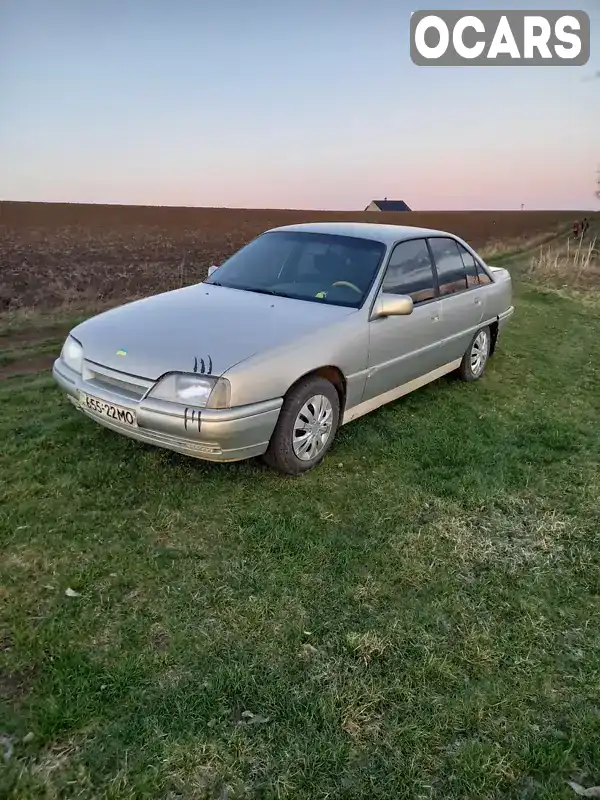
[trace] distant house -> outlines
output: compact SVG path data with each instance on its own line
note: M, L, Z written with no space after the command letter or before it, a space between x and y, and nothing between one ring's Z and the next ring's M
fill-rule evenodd
M388 200L387 198L383 200L374 200L366 207L365 211L394 212L410 212L411 210L409 206L402 200Z

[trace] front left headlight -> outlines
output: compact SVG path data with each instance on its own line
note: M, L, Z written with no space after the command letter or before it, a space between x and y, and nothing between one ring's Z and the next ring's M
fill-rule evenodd
M150 392L148 396L157 399L200 407L215 409L228 408L230 400L230 382L224 378L209 377L182 373L171 373L160 380Z
M66 340L61 351L61 358L67 367L81 375L83 364L83 349L81 344L73 337L69 335Z

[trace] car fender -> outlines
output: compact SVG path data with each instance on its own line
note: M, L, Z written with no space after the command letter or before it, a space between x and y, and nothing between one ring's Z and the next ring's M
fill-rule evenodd
M356 313L339 322L300 337L296 342L273 348L248 358L229 369L223 375L231 384L231 406L245 405L285 396L291 386L304 376L323 368L334 367L342 373L347 389L347 402L350 406L361 398L366 376L368 353L366 314Z

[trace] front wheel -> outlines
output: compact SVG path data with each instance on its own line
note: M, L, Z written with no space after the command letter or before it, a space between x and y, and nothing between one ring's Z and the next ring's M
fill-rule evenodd
M272 468L281 473L292 475L298 475L311 469L321 462L332 444L339 422L340 404L337 390L327 379L315 377L308 377L292 389L286 397L267 451L263 457L264 461Z
M465 381L473 381L479 379L483 374L490 355L491 345L491 335L489 327L484 327L477 331L464 355L460 366L458 370L458 374L461 379Z

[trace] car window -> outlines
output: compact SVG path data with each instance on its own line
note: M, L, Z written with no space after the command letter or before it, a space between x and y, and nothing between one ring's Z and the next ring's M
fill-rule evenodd
M265 232L231 256L204 283L251 292L256 292L326 304L358 308L362 305L373 283L386 252L386 246L380 241L346 235L288 230Z
M436 237L429 240L437 270L440 295L446 295L467 290L467 281L465 269L462 258L455 240L448 238Z
M492 281L490 277L481 265L481 264L477 263L478 277L480 285L486 285L492 283Z
M424 239L419 239L398 243L392 252L382 287L382 292L390 294L410 295L415 304L433 299L436 295L433 271L428 248Z
M291 263L290 268L295 271L296 278L301 279L313 279L319 275L318 265L320 256L326 256L329 248L327 244L317 241L310 243L300 251L295 264ZM284 278L286 273L284 271Z
M284 237L270 237L267 241L264 234L248 244L221 265L219 269L219 276L214 275L214 281L222 283L225 276L229 279L234 278L237 284L238 279L240 284L244 283L245 275L252 275L255 284L259 286L268 286L277 282L282 272L294 257L295 243Z
M464 263L467 276L468 287L479 285L483 285L491 283L491 279L482 266L466 248L462 244L457 243Z
M479 286L479 274L476 262L473 255L461 244L457 242L458 248L461 255L467 278L467 283L468 287Z

